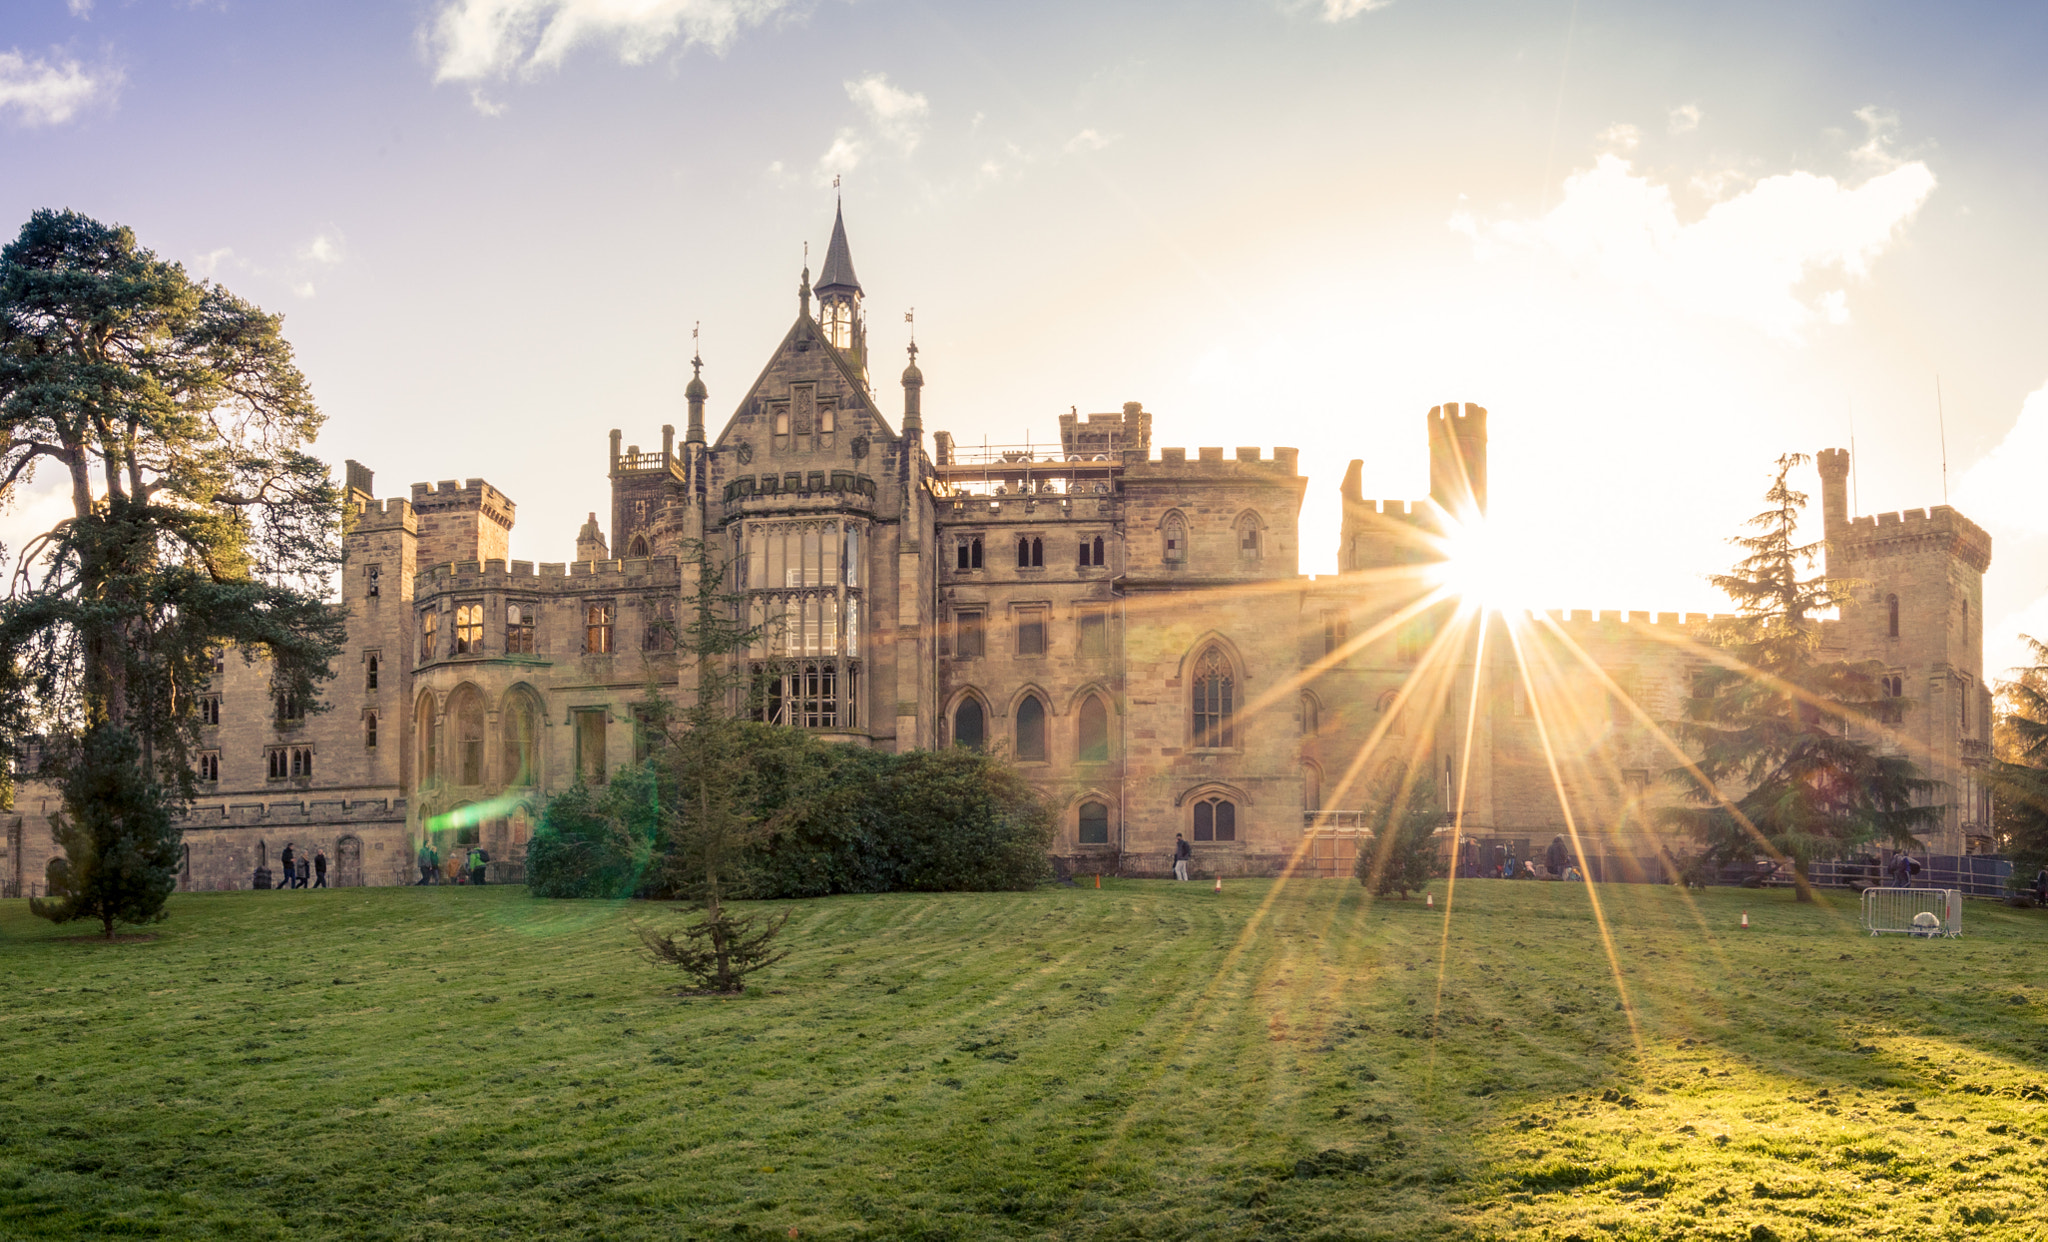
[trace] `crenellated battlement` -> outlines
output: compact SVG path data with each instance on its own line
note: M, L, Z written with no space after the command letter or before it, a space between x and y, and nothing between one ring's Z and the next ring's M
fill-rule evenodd
M368 499L360 504L352 533L359 534L371 531L400 529L415 533L418 525L416 512L408 499L400 497L383 500Z
M1854 518L1835 531L1831 539L1843 552L1855 556L1883 555L1886 545L1924 539L1949 539L1954 541L1954 552L1980 573L1988 569L1991 552L1991 538L1987 532L1949 506L1942 505L1923 509L1913 509Z
M216 828L269 826L283 827L322 826L349 823L404 822L408 800L401 798L299 800L225 804L193 807L179 821L182 828L195 831Z
M873 501L877 496L877 483L872 476L845 470L753 474L732 479L725 485L724 498L728 504L753 498L791 499L810 496L855 494Z
M1223 470L1241 471L1247 468L1258 468L1261 472L1297 477L1299 449L1290 447L1274 447L1271 456L1263 456L1258 446L1240 446L1234 449L1234 458L1226 460L1223 448L1206 446L1197 448L1197 459L1189 461L1186 447L1161 447L1158 459L1147 459L1140 453L1125 453L1126 466L1210 474Z
M1578 627L1651 626L1685 628L1727 623L1738 619L1732 614L1715 614L1592 609L1588 610L1546 609L1527 612L1527 618L1538 623L1549 622L1565 628Z
M656 556L652 557L557 563L500 560L448 562L421 569L416 577L416 598L448 591L514 590L528 592L547 589L548 579L581 593L605 583L621 586L665 585L680 581L677 557Z
M514 524L517 506L503 493L479 477L460 482L445 479L437 484L417 483L412 485L411 506L419 513L441 513L453 511L478 511L507 530Z

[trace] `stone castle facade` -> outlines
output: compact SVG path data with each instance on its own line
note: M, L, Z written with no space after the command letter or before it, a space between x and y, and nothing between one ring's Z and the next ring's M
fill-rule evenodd
M327 850L335 885L409 883L416 842L431 832L446 856L479 841L511 880L546 799L579 779L597 783L644 753L635 718L648 693L688 692L674 629L689 597L683 555L699 541L731 568L730 587L764 635L746 661L764 685L761 715L848 744L901 750L963 744L1002 749L1060 808L1057 854L1078 868L1164 874L1177 832L1189 837L1203 873L1349 872L1365 785L1390 758L1412 762L1477 838L1539 848L1570 827L1589 851L1654 858L1645 815L1673 761L1652 724L1675 717L1703 655L1688 635L1701 616L1561 612L1518 627L1520 653L1498 622L1480 645L1453 601L1428 598L1443 514L1484 511L1487 411L1453 402L1429 410L1430 500L1366 500L1355 461L1344 483L1339 574L1299 575L1297 518L1305 487L1294 449L1153 448L1153 415L1134 402L1113 413L1061 415L1056 444L970 450L925 427L915 345L891 413L871 380L862 298L842 220L836 220L819 282L803 281L792 326L714 436L701 375L689 383L684 437L663 426L658 451L609 438L610 507L577 532L574 560L539 564L509 558L516 505L483 479L413 485L410 497L377 499L371 471L349 462L344 596L350 636L321 712L273 701L264 665L226 653L205 706L205 796L187 821L185 888L240 888L288 842ZM1949 507L1852 519L1846 503L1847 454L1820 455L1830 569L1864 583L1829 639L1843 655L1884 661L1902 708L1889 735L1951 789L1933 852L1987 850L1989 806L1975 769L1987 759L1991 703L1982 678L1981 588L1990 538ZM34 883L47 796L24 788L0 877Z

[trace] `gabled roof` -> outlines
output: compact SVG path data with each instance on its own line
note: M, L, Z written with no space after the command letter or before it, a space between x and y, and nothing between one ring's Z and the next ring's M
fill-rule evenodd
M875 402L872 394L857 370L840 351L827 345L815 321L808 312L803 311L765 364L756 379L736 406L712 444L714 450L725 447L733 429L749 411L766 386L766 382L777 363L799 339L810 342L814 352L825 360L824 365L836 370L859 400L862 409L886 438L893 442L900 436Z
M833 288L849 288L860 292L861 287L853 267L843 222L843 211L835 206L835 220L823 267L814 288L818 293Z

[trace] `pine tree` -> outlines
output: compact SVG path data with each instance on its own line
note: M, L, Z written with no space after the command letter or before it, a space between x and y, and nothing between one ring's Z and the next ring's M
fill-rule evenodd
M1923 805L1940 786L1922 777L1909 758L1886 752L1871 740L1886 711L1900 705L1883 694L1881 664L1821 659L1822 613L1837 606L1852 584L1802 574L1817 562L1824 544L1796 542L1797 520L1809 498L1789 485L1789 474L1810 460L1803 454L1780 456L1764 510L1744 524L1752 533L1730 540L1745 553L1730 572L1711 580L1736 603L1740 614L1711 635L1720 657L1697 673L1684 717L1671 728L1698 755L1695 766L1674 768L1666 774L1693 805L1662 808L1661 823L1690 833L1720 862L1761 851L1792 864L1801 901L1810 901L1809 864L1875 840L1906 847L1917 844L1914 831L1938 819L1941 807Z
M681 643L694 679L694 699L676 722L661 704L650 703L644 724L663 738L657 756L663 883L668 892L703 901L703 919L682 930L682 942L641 929L642 942L655 960L675 965L699 980L704 991L735 995L743 990L746 976L783 956L769 947L787 915L757 929L754 916L733 917L725 902L745 890L747 854L801 806L802 798L784 790L783 812L768 818L756 809L772 800L761 797L752 733L762 727L734 717L733 692L743 686L753 693L741 659L760 632L739 620L739 597L725 589L729 569L703 541L691 541L680 559L695 577Z
M2034 664L1999 686L2000 713L1993 732L1994 761L1989 772L1994 791L1993 829L2000 850L2012 858L2015 886L2029 887L2037 870L2048 863L2048 645L2025 636Z
M0 736L13 750L35 740L42 774L75 789L86 770L124 800L130 836L159 823L169 850L176 847L175 813L193 797L198 700L222 646L269 659L275 691L310 703L345 635L340 611L324 601L327 580L339 562L340 497L323 464L304 451L322 423L281 332L281 320L141 248L132 232L69 212L37 211L0 257L0 507L43 468L59 470L69 482L70 513L18 551L12 592L0 607ZM152 891L159 847L135 845L73 862L74 872L137 864L134 891ZM98 840L99 812L74 801L67 812L76 830ZM102 769L131 745L136 772L122 781Z
M89 730L78 749L77 758L60 782L64 808L51 816L51 830L65 857L60 893L54 885L50 898L30 900L34 914L58 922L89 918L99 919L109 939L117 922L139 924L161 920L166 899L176 887L180 845L167 800L149 777L133 734L114 726L101 724Z
M1398 893L1404 901L1410 891L1421 891L1429 880L1442 874L1435 837L1443 818L1431 783L1419 769L1392 759L1382 766L1364 794L1365 814L1375 836L1357 855L1353 875L1378 897Z

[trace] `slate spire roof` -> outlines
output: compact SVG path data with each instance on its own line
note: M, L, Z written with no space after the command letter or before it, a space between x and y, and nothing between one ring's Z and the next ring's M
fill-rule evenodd
M835 220L824 264L813 290L821 293L832 288L847 288L857 291L862 291L852 263L843 220L843 211L835 205Z

